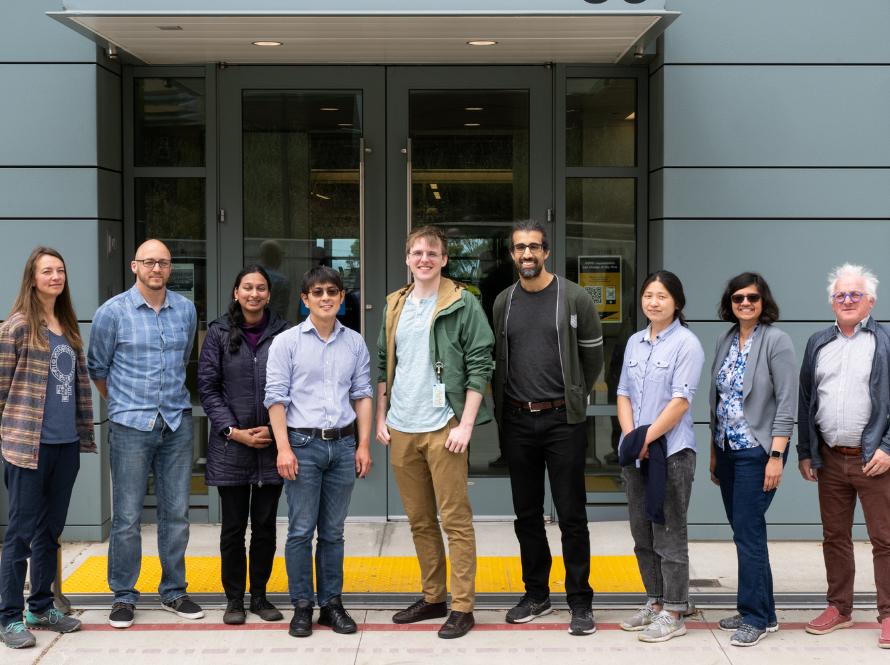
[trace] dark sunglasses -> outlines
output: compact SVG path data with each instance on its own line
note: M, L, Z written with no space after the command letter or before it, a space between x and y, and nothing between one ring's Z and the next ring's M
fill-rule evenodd
M336 287L330 286L326 288L317 287L311 288L308 292L308 294L316 298L323 297L325 294L330 297L335 297L339 295L341 291Z
M747 299L749 303L754 304L758 303L761 299L761 294L735 294L731 296L731 301L735 304L741 304Z

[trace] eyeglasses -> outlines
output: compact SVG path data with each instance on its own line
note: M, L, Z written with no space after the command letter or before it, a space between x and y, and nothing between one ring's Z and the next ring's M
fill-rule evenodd
M425 251L416 250L409 253L410 258L416 260L420 260L425 256L430 259L433 260L440 258L441 254L435 251Z
M341 293L340 289L334 286L330 286L325 288L320 287L316 287L309 290L307 293L313 297L318 298L322 297L326 295L330 297L337 297Z
M512 245L512 252L520 254L524 254L527 249L534 254L542 251L545 247L540 243L516 243Z
M839 292L833 293L831 297L834 302L838 304L843 304L849 296L851 303L859 303L865 294L859 291L843 292Z
M141 264L146 268L150 270L154 269L155 265L159 267L163 270L168 268L172 265L172 261L164 259L160 260L152 259L134 259L134 261Z
M739 304L743 303L747 299L748 303L754 304L758 303L761 299L761 295L755 293L753 294L735 294L731 296L731 299L734 304Z

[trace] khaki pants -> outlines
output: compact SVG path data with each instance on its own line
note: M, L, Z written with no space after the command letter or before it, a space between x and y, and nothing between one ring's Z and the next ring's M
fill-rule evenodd
M403 433L391 428L390 458L404 507L409 520L420 568L424 598L429 604L446 601L446 554L437 516L441 515L442 527L447 535L451 561L451 573L452 611L471 612L474 606L476 561L475 535L472 520L472 510L467 493L468 453L455 454L444 448L449 430L457 424L453 418L446 426L437 431L424 433Z

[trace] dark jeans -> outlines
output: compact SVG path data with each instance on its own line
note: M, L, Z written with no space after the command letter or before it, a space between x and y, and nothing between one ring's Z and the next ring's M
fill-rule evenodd
M42 444L39 451L38 468L34 470L22 468L9 463L5 464L5 481L8 491L9 513L0 566L0 625L5 626L12 622L22 620L24 608L23 592L28 558L31 559L30 573L31 591L27 603L33 613L43 613L53 606L52 584L56 577L58 540L64 527L73 486L80 466L80 443L76 442L67 444Z
M663 604L664 609L681 613L688 609L689 564L688 557L687 514L696 462L696 454L694 450L687 448L668 456L667 461L667 475L664 505L665 525L650 522L646 517L645 502L645 482L639 469L633 466L622 467L622 472L627 496L630 526L635 545L634 549L640 572L649 600L654 603Z
M221 508L220 550L221 556L221 578L227 600L242 600L246 591L245 584L248 573L247 554L245 548L245 534L249 519L251 528L249 551L249 576L251 597L255 598L266 594L266 588L272 569L276 546L276 522L277 506L284 486L280 484L260 485L218 486Z
M503 417L504 441L510 475L513 503L516 519L514 525L520 548L523 580L527 594L536 601L549 597L549 577L552 561L545 530L543 511L546 468L559 521L566 574L565 585L569 607L590 608L593 592L589 583L590 565L590 546L587 522L585 477L586 423L567 424L565 408L560 408L534 413L507 406Z
M717 461L715 473L720 483L720 489L727 517L733 532L738 561L738 578L737 611L742 617L743 622L759 629L765 629L770 622L776 621L773 585L767 542L767 527L765 515L775 495L775 490L763 492L764 473L769 456L760 445L744 450L716 449Z
M823 553L827 575L828 588L827 603L837 608L842 615L849 616L852 610L855 570L854 552L851 532L857 495L861 503L868 534L872 547L874 576L877 594L877 607L880 621L890 617L890 509L890 471L876 477L866 476L862 470L862 459L858 456L846 456L823 445L821 449L823 465L818 471L818 489L820 509L823 526Z

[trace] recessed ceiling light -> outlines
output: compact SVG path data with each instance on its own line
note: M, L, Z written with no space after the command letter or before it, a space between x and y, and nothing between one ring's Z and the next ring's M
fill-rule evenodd
M488 40L482 39L480 40L472 40L465 42L471 46L491 46L499 44L494 40Z
M485 109L482 107L475 106L471 106L469 107L465 107L465 111L477 112L478 111L482 111Z
M267 47L273 47L282 46L283 42L272 40L258 40L251 43L256 46Z
M335 107L322 107L321 106L320 111L329 112L335 112L340 110L339 108Z
M431 189L435 191L438 190L438 186L437 183L430 183L429 185Z
M464 123L464 126L467 127L479 127L480 125L480 123Z
M338 126L341 127L346 128L351 127L354 125L351 123L338 123Z
M436 191L434 191L433 194L435 199L437 200L441 200L442 197L441 196L440 192Z
M635 120L636 116L635 115L635 110L625 117L625 120Z

